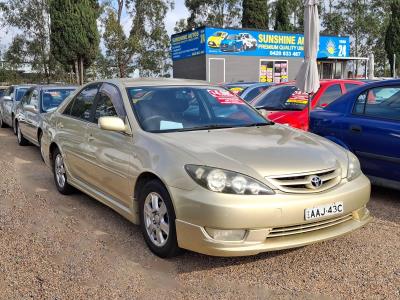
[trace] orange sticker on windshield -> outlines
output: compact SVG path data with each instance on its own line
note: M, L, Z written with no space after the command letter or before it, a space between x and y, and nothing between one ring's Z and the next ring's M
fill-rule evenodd
M226 90L208 90L209 94L213 96L220 104L239 104L243 105L244 103L244 101L240 98L232 93Z

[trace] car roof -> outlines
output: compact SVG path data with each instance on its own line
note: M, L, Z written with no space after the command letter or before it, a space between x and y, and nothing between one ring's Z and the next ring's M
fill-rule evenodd
M162 78L134 78L136 79L130 78L116 78L114 79L99 80L95 82L106 82L114 84L120 84L126 87L131 87L152 86L215 86L207 81L199 80L180 79Z
M321 79L320 81L320 85L323 86L329 84L337 84L344 83L357 84L361 85L366 83L355 79ZM278 85L295 85L296 81L288 81L290 82L279 83Z

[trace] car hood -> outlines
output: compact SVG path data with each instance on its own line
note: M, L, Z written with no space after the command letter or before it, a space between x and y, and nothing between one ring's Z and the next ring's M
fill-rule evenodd
M260 178L267 176L291 174L322 170L339 166L343 169L347 169L347 154L345 150L317 136L280 125L270 126L197 131L164 133L159 135L162 141L184 152L194 158L193 162L188 161L183 164L194 163L231 170Z

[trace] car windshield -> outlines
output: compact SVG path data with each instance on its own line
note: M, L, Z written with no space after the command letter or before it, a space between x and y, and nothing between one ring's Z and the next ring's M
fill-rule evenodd
M236 35L230 34L232 35L228 35L226 38L226 40L235 40L236 39Z
M20 101L25 94L28 89L29 88L18 88L16 91L15 101L18 102Z
M47 111L53 108L55 108L59 106L64 100L66 98L76 89L70 88L72 89L64 89L66 88L60 89L55 88L53 89L46 89L42 91L42 107L43 111Z
M269 110L279 111L298 110L302 110L307 107L308 99L308 95L300 91L293 85L282 85L280 86L272 87L262 94L253 100L251 104L257 108L261 108Z
M219 37L223 36L225 34L222 32L216 32L214 35L214 36Z
M244 101L230 92L222 88L209 86L198 86L196 87L135 87L127 88L127 92L138 120L141 126L145 131L154 132L189 131L250 126L261 126L273 124L266 120Z

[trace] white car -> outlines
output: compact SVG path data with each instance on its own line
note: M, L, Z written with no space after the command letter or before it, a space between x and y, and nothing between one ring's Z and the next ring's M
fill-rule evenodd
M0 98L0 127L9 126L13 129L15 134L17 134L15 127L15 109L17 105L22 98L25 94L25 92L33 85L12 85L6 90L2 98Z
M239 36L243 43L244 50L255 49L256 49L257 45L257 41L251 34L247 33L239 33Z

